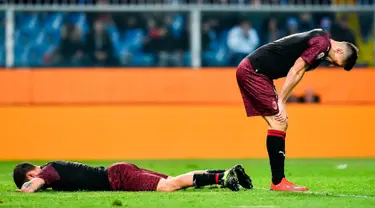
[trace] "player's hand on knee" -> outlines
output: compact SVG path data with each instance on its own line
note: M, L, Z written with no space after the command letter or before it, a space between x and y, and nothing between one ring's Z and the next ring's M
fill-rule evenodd
M285 103L281 102L278 102L279 112L275 117L275 120L279 122L286 123L288 122L288 118L286 110L286 106Z

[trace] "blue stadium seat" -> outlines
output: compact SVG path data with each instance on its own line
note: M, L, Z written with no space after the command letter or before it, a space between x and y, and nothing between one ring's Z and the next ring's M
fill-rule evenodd
M34 43L38 45L57 45L59 43L60 37L60 33L56 33L58 34L51 32L42 31L38 33L35 38L35 42Z
M5 31L2 27L0 30L0 45L4 45L5 43Z
M123 53L127 51L133 53L142 51L141 50L143 45L142 44L143 39L144 37L144 33L142 29L133 29L125 32L124 36L122 39L121 44L122 46L121 53Z
M28 52L30 49L30 44L26 44L28 45L16 45L15 50L15 66L20 67L28 66L27 57Z
M26 45L34 41L35 41L36 31L24 31L16 30L14 34L15 45L19 45L22 46Z
M25 51L25 58L27 59L26 62L28 66L41 66L43 65L43 61L44 55L48 47L49 46L41 45L32 45L34 46L30 46L29 50Z
M218 40L220 45L227 48L227 42L229 31L230 30L224 30L219 36L219 40Z
M51 12L53 13L48 13L44 18L44 24L43 26L45 31L47 31L53 33L59 33L64 20L64 13L58 12Z
M221 66L226 65L229 63L229 59L227 55L228 51L227 41L229 30L225 30L219 34L217 38L215 33L209 35L211 40L209 47L209 50L202 53L202 59L203 65L208 66Z
M209 49L207 49L211 51L215 51L219 50L220 46L219 38L217 36L215 32L211 31L209 34L210 41L209 45Z
M79 29L81 30L82 34L83 35L87 34L88 31L89 33L89 26L87 20L86 14L84 13L72 13L68 15L67 19L70 23L75 24L76 24Z
M4 45L0 45L0 66L5 66L6 61L5 52L5 47Z
M0 27L0 41L2 41L0 44L4 44L3 42L5 39L5 14L6 13L2 12L0 14L0 22L3 22L4 20L4 24Z
M36 13L22 13L18 14L17 12L16 19L16 28L19 28L22 32L29 33L33 33L38 30L39 24L39 15Z
M202 57L203 64L206 66L224 66L228 64L229 63L229 59L227 55L227 51L225 48L221 48L220 50L214 52L210 51L207 51L203 52Z
M46 33L42 31L40 33L35 36L35 40L34 44L41 45L41 44L45 44L46 38Z
M184 16L182 15L175 15L173 18L172 31L172 33L174 37L179 38L181 36L181 32L184 28Z
M184 57L184 66L191 66L192 65L191 61L192 63L191 58L191 52L185 52Z
M106 29L109 34L110 37L114 46L115 51L115 55L118 57L120 57L122 47L121 46L120 39L121 35L116 26L115 25L111 25L106 28Z
M55 33L45 32L44 35L45 35L44 39L45 37L45 42L46 44L57 45L60 41L60 32Z
M115 25L111 25L107 27L106 28L107 32L108 32L110 37L114 44L117 44L120 40L120 33Z
M145 66L143 67L149 66L153 66L155 62L154 56L152 54L148 54L138 53L139 54L134 54L131 60L129 65L134 66Z

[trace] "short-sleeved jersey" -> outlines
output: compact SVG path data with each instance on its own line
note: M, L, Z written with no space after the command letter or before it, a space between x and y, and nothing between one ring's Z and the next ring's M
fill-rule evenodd
M328 54L331 46L330 41L330 35L325 31L321 29L316 29L302 33L294 34L280 39L265 45L259 48L247 56L256 72L264 74L272 79L276 79L287 76L290 69L294 64L296 60L300 57L309 65L307 71L315 69Z
M50 187L54 190L59 191L77 191L81 190L96 191L101 191L110 190L110 186L108 176L108 172L106 168L102 167L93 167L79 163L59 161L53 161L41 167L42 169L40 173L36 177L44 180L46 184L44 188Z

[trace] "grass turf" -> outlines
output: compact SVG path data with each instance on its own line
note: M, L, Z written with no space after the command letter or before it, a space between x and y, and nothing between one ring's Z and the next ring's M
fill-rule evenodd
M267 160L180 160L158 161L131 161L143 168L147 168L172 175L176 175L193 170L202 169L216 169L227 168L239 163L244 165L254 182L255 190L242 190L238 192L232 192L228 190L210 187L203 189L189 189L171 193L141 192L90 192L60 193L51 191L42 193L26 194L16 192L12 179L11 172L17 162L0 162L0 207L35 207L39 208L46 207L124 207L134 207L189 208L193 207L238 208L267 208L288 207L308 208L327 207L331 208L340 207L375 207L375 159L305 160L287 160L287 177L295 183L308 186L312 192L304 193L288 193L274 192L267 190L270 182L270 174ZM91 165L107 165L114 161L87 161ZM341 164L347 164L347 168L337 168ZM37 165L43 162L36 162Z

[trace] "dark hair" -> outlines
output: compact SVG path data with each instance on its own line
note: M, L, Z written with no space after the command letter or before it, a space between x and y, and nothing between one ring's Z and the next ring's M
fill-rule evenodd
M26 174L30 171L34 170L36 167L36 166L30 163L20 163L14 168L13 173L13 179L15 183L18 188L21 188L24 183L26 182Z
M345 42L347 47L346 53L347 53L346 59L344 63L344 68L346 71L350 71L354 66L356 63L358 56L358 49L355 45L351 43Z

